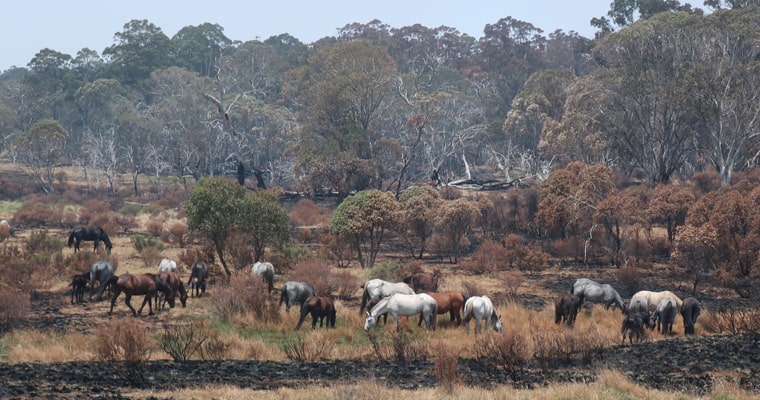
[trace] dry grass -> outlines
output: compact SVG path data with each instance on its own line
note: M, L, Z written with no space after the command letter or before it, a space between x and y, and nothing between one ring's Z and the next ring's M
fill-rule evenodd
M649 389L637 385L620 373L603 370L595 383L562 384L552 385L539 389L516 389L507 385L488 388L480 388L456 384L449 387L428 388L411 391L389 387L385 384L372 381L363 381L351 384L336 384L324 383L328 386L311 386L303 388L281 388L276 390L266 391L243 389L230 386L217 386L194 389L184 389L170 392L138 391L124 393L127 397L142 398L182 398L202 400L253 399L282 399L286 400L317 399L356 400L382 400L394 398L413 398L419 400L439 400L443 399L460 400L478 399L485 400L546 400L565 399L610 400L646 399L655 400L712 399L741 400L759 398L747 394L735 386L724 381L717 382L712 392L706 396L695 396L679 392L666 392Z

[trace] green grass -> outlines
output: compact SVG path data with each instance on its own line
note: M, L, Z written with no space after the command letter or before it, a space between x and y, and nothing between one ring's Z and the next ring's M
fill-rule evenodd
M0 201L0 219L8 219L12 217L14 213L18 211L23 206L23 202L17 201Z

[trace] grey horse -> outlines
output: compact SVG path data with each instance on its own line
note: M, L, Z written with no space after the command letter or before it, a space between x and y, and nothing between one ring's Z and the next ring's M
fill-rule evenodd
M278 308L283 302L286 304L286 312L288 312L291 306L297 303L302 304L311 296L316 296L316 292L310 283L297 281L287 281L281 290L280 300L278 304Z
M115 269L110 261L98 261L92 264L90 272L90 286L91 284L90 298L95 290L95 281L98 281L100 286L97 292L96 301L102 300L102 295L107 287L110 295L111 291L110 285L107 283L109 279L114 276Z

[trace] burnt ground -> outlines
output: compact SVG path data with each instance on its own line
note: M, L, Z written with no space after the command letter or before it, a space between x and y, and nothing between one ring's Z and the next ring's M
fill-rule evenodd
M214 385L233 385L238 387L264 390L285 387L301 387L381 378L389 385L411 390L436 385L432 361L422 360L411 362L341 360L309 363L233 360L219 361L150 361L135 365L116 363L85 361L50 363L0 363L0 398L72 398L124 398L123 393L137 389L149 389L165 391ZM471 359L459 359L459 368L466 384L488 387L501 384L514 384L520 387L539 387L550 383L594 381L597 370L610 369L618 370L639 384L663 390L678 390L698 395L709 393L717 379L729 380L748 392L760 393L760 335L716 335L708 336L680 337L607 348L602 354L594 355L589 362L573 361L559 365L527 365L514 376L502 369ZM23 323L24 327L65 332L93 333L97 319L81 315L61 315L61 293L40 293L33 297L33 316Z

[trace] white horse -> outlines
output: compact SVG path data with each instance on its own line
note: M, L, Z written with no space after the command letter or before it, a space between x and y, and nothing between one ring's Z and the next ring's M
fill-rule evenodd
M90 272L90 299L95 291L95 281L99 282L99 286L97 293L96 301L100 301L105 290L108 288L110 295L111 291L111 287L107 283L108 279L114 275L115 269L112 263L108 261L97 261L92 264Z
M382 298L390 296L394 294L414 294L413 289L407 283L401 282L394 283L382 280L383 279L371 279L361 286L364 290L360 307L360 314L364 311L369 300Z
M178 270L176 262L172 260L164 258L160 263L157 269L157 273L164 273L173 272L178 273Z
M481 329L481 322L485 317L485 329L487 329L490 324L498 332L502 332L503 328L502 322L500 316L497 315L492 302L487 296L475 296L468 298L464 305L463 320L465 324L466 332L469 336L470 328L469 323L473 316L476 320L475 331L476 335Z
M648 310L650 313L654 311L657 306L663 299L668 298L672 299L676 304L677 309L680 310L682 306L683 301L673 293L669 291L662 291L658 292L648 291L640 291L635 293L632 299L637 298L642 298L646 299L648 306Z
M274 273L275 275L274 267L271 263L267 262L258 262L258 261L253 264L252 269L252 275L259 276L267 283L269 293L273 290L274 280Z
M625 309L624 301L615 289L610 284L602 284L587 278L580 278L575 281L571 290L571 293L581 298L581 302L586 301L593 303L601 304L605 305L606 309L609 309L611 305L617 305L624 313Z
M367 316L365 322L364 330L367 331L377 323L377 317L386 313L390 313L393 317L397 332L399 329L399 324L398 319L399 315L406 316L416 315L420 314L426 323L426 329L435 329L438 308L437 301L429 295L424 293L418 294L398 294L398 293L382 299L371 311L366 313Z

